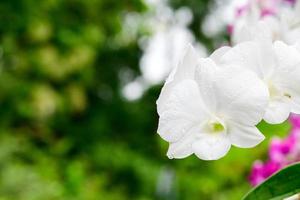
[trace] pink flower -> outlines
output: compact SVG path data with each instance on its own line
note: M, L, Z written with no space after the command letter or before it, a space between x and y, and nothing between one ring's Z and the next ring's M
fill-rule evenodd
M277 171L282 167L281 164L282 163L275 162L270 160L266 162L263 169L264 169L263 172L263 176L266 177L266 178L270 176Z
M279 163L272 161L268 161L267 163L263 163L260 161L255 161L255 164L254 162L253 167L250 175L249 178L250 183L254 186L259 184L262 182L271 175L280 169L281 167L280 163Z
M286 155L287 154L289 153L292 147L290 144L290 143L283 141L282 140L278 138L273 138L275 139L272 139L269 149L269 156L270 160L277 162L283 162L284 159Z
M297 127L300 128L300 115L292 114L290 117L290 121L293 127Z
M286 166L292 163L300 161L300 144L299 146L300 140L300 115L291 115L290 120L292 127L290 134L284 139L279 139L281 138L276 137L272 139L269 148L269 159L264 163L261 161L255 161L252 168L249 178L250 183L254 186L257 185L277 171Z
M257 185L262 182L265 178L263 175L264 164L260 161L255 161L253 165L252 170L250 174L249 179L250 183L254 186Z

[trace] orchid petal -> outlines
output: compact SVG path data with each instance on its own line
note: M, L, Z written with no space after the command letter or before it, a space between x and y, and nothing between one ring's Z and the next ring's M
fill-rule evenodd
M203 120L207 118L207 112L203 103L199 92L198 87L196 82L192 80L185 80L175 86L170 93L168 100L166 100L165 105L162 109L160 116L158 132L162 138L169 142L175 142L182 138L187 132L195 126L200 125Z
M255 74L248 70L245 70L239 67L227 66L217 69L213 69L213 65L203 63L202 67L197 68L196 76L196 80L199 86L202 97L207 104L213 106L214 110L211 110L218 115L245 125L256 125L263 117L265 108L267 105L269 96L267 87ZM208 81L213 79L213 81Z
M289 116L291 110L291 106L289 102L285 99L278 99L280 100L276 100L270 101L270 102L266 110L266 112L264 116L264 120L269 123L272 124L278 124L284 122Z
M206 160L216 160L221 158L227 154L230 149L231 145L229 138L224 134L220 134L202 133L204 134L199 134L199 136L196 140L192 145L192 148L196 156L201 159Z
M158 113L161 113L162 108L165 106L165 102L168 98L169 94L173 87L181 81L187 79L193 79L194 75L194 73L197 63L198 58L196 53L194 49L191 45L189 45L183 58L176 68L174 68L167 79L167 80L162 89L159 97L156 103L157 103L157 107Z
M264 136L255 126L245 126L235 123L231 123L228 127L228 132L231 143L233 145L237 147L244 148L248 148L253 147L260 143L260 142L264 140L265 137Z

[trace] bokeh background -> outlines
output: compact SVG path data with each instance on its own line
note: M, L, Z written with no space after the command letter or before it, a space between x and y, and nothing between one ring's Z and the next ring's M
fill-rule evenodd
M229 1L188 0L80 0L0 0L0 200L158 200L212 200L240 199L250 188L248 177L253 160L266 158L267 154L268 139L257 147L252 149L241 149L233 148L227 156L221 160L209 162L199 160L194 156L181 160L170 160L165 156L168 145L156 133L158 119L155 102L158 97L164 79L183 53L185 44L190 43L196 46L199 55L204 56L208 54L215 48L228 42L226 31L226 20L230 18ZM269 139L271 135L286 135L290 127L287 123L272 126L262 123L258 127Z

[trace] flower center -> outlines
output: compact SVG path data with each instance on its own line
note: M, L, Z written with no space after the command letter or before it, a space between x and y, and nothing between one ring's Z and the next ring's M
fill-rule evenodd
M269 93L271 98L279 98L277 97L281 98L284 97L291 98L291 95L288 93L284 93L270 81L269 80L268 85Z
M270 97L276 97L281 96L281 94L278 88L270 81L268 84L268 86Z
M219 132L224 131L225 128L224 127L221 123L213 123L212 126L212 131L215 132Z
M227 130L226 129L226 128L224 124L218 120L209 120L207 123L205 128L208 133L213 133L213 134L217 133L221 133Z

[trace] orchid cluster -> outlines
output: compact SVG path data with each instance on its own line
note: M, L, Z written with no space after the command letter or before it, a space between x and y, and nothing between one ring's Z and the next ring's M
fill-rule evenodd
M300 161L300 145L299 147L300 139L300 116L293 115L289 118L292 125L292 129L290 133L286 139L281 139L276 137L272 139L270 144L269 151L269 160L264 163L259 160L254 163L249 179L250 183L254 186L258 185L260 183L273 174L282 168L290 164L295 162Z
M163 87L157 103L157 109L159 116L158 134L170 144L167 154L168 158L184 158L193 154L204 160L214 160L219 159L226 155L230 149L231 145L242 148L249 148L258 145L266 137L255 127L262 119L271 124L281 123L288 119L290 113L300 114L300 52L297 43L292 44L281 39L275 38L271 29L264 25L263 19L257 18L257 23L253 23L253 27L247 24L234 26L234 32L231 38L235 38L232 46L225 46L218 49L205 59L197 55L192 45L188 47L183 58L170 74ZM255 7L251 4L250 13ZM296 3L295 10L299 7Z
M250 0L247 4L241 7L236 9L236 20L227 27L231 35L231 42L234 44L247 40L254 38L252 37L260 38L267 35L269 37L274 41L279 40L283 41L288 44L294 44L299 41L300 29L300 2L293 0Z

